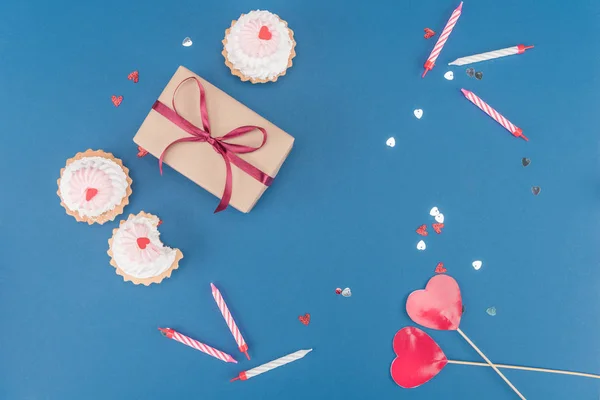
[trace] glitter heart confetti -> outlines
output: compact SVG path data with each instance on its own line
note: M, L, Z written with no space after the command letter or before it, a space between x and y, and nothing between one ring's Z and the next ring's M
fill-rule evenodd
M483 77L483 73L480 71L479 71L475 73L475 77L477 80L481 80Z
M137 157L140 158L146 156L149 152L140 146L138 146L138 150Z
M429 213L430 215L435 217L436 216L440 214L440 212L438 208L439 207L433 207L430 211Z
M188 47L192 46L193 43L190 37L186 37L183 41L181 46Z
M475 72L474 68L467 68L466 70L466 74L470 77L474 77L475 76Z
M134 83L138 83L139 79L139 73L137 70L132 72L128 75L128 80L132 80Z
M482 266L482 261L478 260L474 261L473 260L472 266L475 270L479 270Z
M441 234L442 232L443 227L444 229L444 224L442 223L436 223L432 224L432 227L437 234Z
M335 291L336 294L338 295L342 293L342 289L340 288L336 288Z
M115 107L119 107L122 102L123 98L123 96L119 96L117 97L116 95L112 95L111 100Z
M413 113L414 113L414 114L417 119L421 119L423 115L423 110L421 109L415 109Z
M311 317L309 313L304 314L306 315L302 315L298 317L299 320L302 324L307 325L311 322L310 321Z
M350 288L345 288L341 293L343 297L351 297L352 293Z
M435 219L438 223L443 224L445 219L444 214L440 213L439 214L435 216Z
M527 167L531 162L532 161L528 158L522 158L522 163L523 167Z
M428 234L427 229L427 225L422 225L417 228L416 233L422 236L427 236Z
M435 269L435 273L443 273L447 272L447 270L442 262L439 262L436 267Z
M453 71L448 71L444 74L444 78L448 80L453 80L454 78L454 76Z
M393 148L395 145L396 144L395 139L394 137L391 137L386 140L386 145Z
M420 240L417 244L416 248L421 251L425 250L426 249L426 245L424 241L422 240Z
M429 39L435 35L435 32L429 28L425 28L424 31L425 32L424 37L425 39Z
M533 186L531 189L531 190L533 194L533 195L537 196L541 192L541 188L538 186Z
M496 314L496 308L494 307L488 307L490 308L486 309L486 313L491 316L495 316Z

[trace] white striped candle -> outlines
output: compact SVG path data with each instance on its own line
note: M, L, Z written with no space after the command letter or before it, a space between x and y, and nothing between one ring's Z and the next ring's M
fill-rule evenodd
M313 350L311 348L307 350L300 350L267 363L246 371L241 372L236 378L231 379L231 381L240 380L246 380L263 373L287 364L302 358L307 354Z
M528 138L522 133L522 129L514 125L502 115L476 95L472 92L465 89L460 89L466 98L487 114L506 129L513 135L516 137L521 137L528 142Z
M182 334L170 328L159 328L162 334L168 338L175 340L188 346L205 353L211 356L219 359L223 361L228 362L237 363L237 361L230 355Z
M214 299L217 304L219 309L229 328L231 333L235 340L241 353L244 353L249 361L250 359L248 352L248 346L245 341L236 324L220 292L213 283L211 283L212 293Z
M452 12L451 16L439 37L436 43L427 60L424 65L425 70L421 77L424 77L428 71L432 70L439 55L447 40L458 20L461 14L463 2L461 2L458 7Z
M525 46L521 44L519 45L497 50L487 52L459 58L455 60L447 65L456 65L458 66L475 63L488 60L507 56L520 54L524 53L528 49L535 47L533 46Z

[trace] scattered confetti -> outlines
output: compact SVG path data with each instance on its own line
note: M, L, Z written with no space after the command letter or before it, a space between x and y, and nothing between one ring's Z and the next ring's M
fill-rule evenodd
M304 314L306 315L302 315L298 317L299 320L302 324L307 325L311 322L310 321L311 317L309 313Z
M433 207L430 211L429 213L430 215L435 217L436 216L440 214L440 212L438 208L437 207Z
M159 221L157 225L157 227L162 225L163 222L160 218Z
M390 147L394 147L396 143L395 142L395 138L393 137L391 137L386 140L386 145Z
M341 293L343 297L351 297L352 293L350 288L345 288Z
M453 71L448 71L444 74L444 78L448 80L453 80L454 78L454 76Z
M417 228L416 233L422 236L427 236L428 234L427 229L427 225L422 225Z
M481 80L483 77L483 73L480 71L479 71L475 73L475 78L479 80Z
M137 70L132 72L128 75L128 80L132 80L134 83L138 83L139 79L139 73Z
M423 110L421 109L415 109L413 113L414 113L414 114L417 119L421 119L423 115Z
M420 240L417 244L417 249L422 251L426 249L426 245L424 241L422 240Z
M138 146L138 150L137 157L140 158L146 156L149 152L140 146Z
M443 224L445 219L444 214L440 213L439 214L435 216L435 219L438 223Z
M433 226L432 227L437 234L441 234L443 227L444 229L444 224L442 223L435 223L431 225Z
M123 99L123 96L118 96L112 95L111 100L115 107L119 107Z
M496 315L496 311L495 307L489 307L486 311L486 313L490 315L490 316L494 316Z
M482 266L482 261L478 260L474 261L473 261L472 265L475 270L479 270Z
M186 37L183 41L181 46L188 47L192 46L193 43L190 37Z
M336 294L338 295L342 293L342 289L340 288L336 288L335 291Z
M528 158L522 158L522 163L523 167L527 167L531 162L532 161Z
M435 34L435 32L429 28L425 28L424 31L425 33L424 38L427 39L428 39L434 36Z
M474 77L475 76L475 72L474 68L467 68L466 70L466 74L470 77Z
M447 272L447 270L442 262L439 262L436 267L435 269L435 273L443 273Z
M541 188L538 186L533 186L531 190L534 195L536 196L541 192Z

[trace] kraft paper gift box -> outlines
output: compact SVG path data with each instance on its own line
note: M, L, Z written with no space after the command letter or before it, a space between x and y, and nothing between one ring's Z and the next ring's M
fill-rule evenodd
M222 136L239 127L246 126L257 126L263 128L267 135L266 143L258 150L242 154L233 154L265 174L274 179L294 144L294 138L270 122L208 82L184 67L180 66L167 85L134 137L134 142L159 159L167 146L178 139L192 140L196 138L164 115L173 115L173 98L178 115L204 131L201 111L200 90L195 80L191 79L181 83L192 76L198 79L205 91L205 98L211 137L216 138ZM219 198L223 195L226 181L226 165L223 155L217 151L213 144L204 141L185 141L172 145L164 154L163 162ZM229 204L238 210L246 213L250 211L267 188L267 186L231 162L231 196ZM264 137L259 130L255 129L238 137L225 139L224 142L246 146L259 147Z

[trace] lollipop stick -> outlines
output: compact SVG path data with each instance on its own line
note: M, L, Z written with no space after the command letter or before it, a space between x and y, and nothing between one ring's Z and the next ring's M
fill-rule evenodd
M473 347L482 358L486 361L489 366L493 368L496 373L508 384L511 388L522 400L527 400L518 390L502 373L481 351L458 327L457 329L458 333Z
M559 370L542 368L521 366L510 365L500 364L493 364L498 368L499 368L530 371L569 375L585 377L600 379L600 375L577 372L563 370ZM490 365L485 363L477 362L473 362L452 360L448 360L448 363L452 364L465 365L475 366L490 367Z

